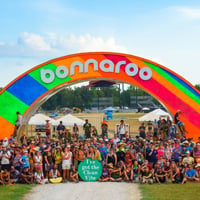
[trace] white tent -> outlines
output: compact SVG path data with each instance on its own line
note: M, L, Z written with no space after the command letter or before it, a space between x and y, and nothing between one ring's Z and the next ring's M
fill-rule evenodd
M103 110L105 111L115 111L116 109L112 107L108 107Z
M169 116L171 121L172 119L172 118L170 114L160 109L157 109L153 111L148 113L143 116L139 118L139 121L147 121L151 120L150 121L159 120L159 117L165 117Z
M70 114L68 114L64 116L56 120L55 119L53 125L57 125L55 126L59 125L60 121L62 121L62 124L66 126L73 126L75 122L78 126L82 126L85 122L85 121L74 116Z
M55 120L43 114L35 114L35 115L31 117L28 123L28 124L33 125L42 125L46 124L46 120L49 120L50 124L54 123Z

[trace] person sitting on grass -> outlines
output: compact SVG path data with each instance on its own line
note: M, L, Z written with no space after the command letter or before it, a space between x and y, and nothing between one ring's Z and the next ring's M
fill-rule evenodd
M179 169L174 161L172 161L170 169L171 169L171 179L172 183L181 183L182 181L181 175Z
M57 164L54 164L52 169L50 170L49 175L49 179L50 183L58 183L62 182L62 178L59 169L58 171L58 167Z
M3 183L8 185L11 184L10 176L10 172L6 169L4 169L2 173L2 175Z
M139 177L140 171L141 166L139 165L137 160L135 160L133 164L133 180L134 182L138 182L139 181Z
M121 168L118 164L116 167L113 167L112 163L109 164L110 170L111 175L110 180L114 182L115 181L119 182L122 181L122 175Z
M18 183L20 178L20 171L18 170L13 166L11 166L10 176L11 182Z
M152 169L151 171L149 167L145 167L144 170L145 171L142 171L141 183L144 183L142 184L146 183L153 184L153 174Z
M125 181L133 181L133 175L134 177L133 170L133 164L132 163L130 164L124 165L124 173Z
M3 175L3 171L0 171L0 184L4 184Z
M185 175L183 179L182 184L186 183L186 181L195 181L199 182L199 177L198 179L197 173L195 169L193 169L193 165L191 163L188 167L188 169L186 169Z
M167 161L164 167L164 169L163 169L166 174L167 179L169 179L169 178L171 175L171 170L170 163L171 162Z
M79 181L78 172L75 167L76 166L73 166L70 172L70 178L72 182L78 183Z
M167 183L168 179L167 178L167 173L163 170L162 166L161 168L160 166L155 174L155 177L156 181L158 184L163 183Z
M21 182L24 183L32 184L33 182L33 174L29 172L29 168L23 168L22 172L21 173Z
M100 178L99 177L99 181L105 182L110 180L110 174L111 176L110 171L108 168L106 164L105 163L102 170L102 174ZM113 163L111 163L107 164L111 166L111 169L113 167Z
M42 171L41 170L40 166L37 166L34 174L34 178L36 183L39 184L43 184L44 180L44 176Z

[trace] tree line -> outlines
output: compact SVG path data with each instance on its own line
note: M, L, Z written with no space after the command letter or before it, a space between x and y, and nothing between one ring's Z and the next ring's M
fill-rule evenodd
M70 108L77 107L81 109L90 109L93 101L93 98L110 97L111 97L113 102L113 106L122 107L120 106L125 106L130 107L131 104L130 99L131 96L143 96L150 95L144 91L143 90L132 85L129 86L126 90L122 90L122 89L119 84L108 87L93 88L85 88L85 86L73 88L68 87L55 94L42 105L42 109L47 110L53 110L57 108L68 107ZM200 84L198 84L194 86L200 91ZM157 103L157 99L154 99L154 102ZM3 88L0 87L0 92Z
M143 90L132 85L131 85L125 90L121 90L119 86L120 85L114 85L109 87L93 88L86 89L85 86L79 87L72 89L73 88L68 88L64 89L53 96L42 105L42 109L47 110L53 110L57 108L68 107L70 108L77 107L81 109L90 109L92 104L93 98L110 97L111 97L113 102L113 106L121 107L122 106L130 107L131 105L131 96L145 96L150 95L144 91ZM200 84L194 86L200 91ZM157 104L159 104L157 100L153 98L153 101Z

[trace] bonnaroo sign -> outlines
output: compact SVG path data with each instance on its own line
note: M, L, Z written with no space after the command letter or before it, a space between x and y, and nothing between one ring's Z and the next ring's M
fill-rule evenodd
M70 55L54 59L41 64L31 69L15 79L4 88L0 93L0 138L10 137L14 130L16 119L16 112L19 111L23 116L23 123L26 124L32 115L47 99L62 89L73 84L91 80L111 80L128 83L136 86L144 90L153 96L163 104L172 115L174 115L178 109L182 111L181 119L184 123L188 132L187 136L197 138L200 134L200 129L199 125L200 119L200 93L187 81L176 73L165 67L149 60L135 56L126 54L106 52L95 52L93 53L82 53Z

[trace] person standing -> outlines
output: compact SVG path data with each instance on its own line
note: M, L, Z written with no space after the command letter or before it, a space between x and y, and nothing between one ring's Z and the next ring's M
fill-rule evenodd
M57 127L58 138L59 140L63 138L65 129L65 127L62 122L61 120L60 123Z
M184 135L186 134L184 133L188 133L187 132L184 125L182 121L180 121L180 117L179 116L181 113L181 111L179 110L175 113L174 118L175 125L176 123L180 129L180 130L183 136Z
M62 162L63 178L63 182L65 182L69 181L70 175L70 171L72 162L71 158L72 160L72 152L70 150L71 146L68 144L66 148L65 148L63 153L62 154Z
M88 121L88 118L87 120L86 118L85 123L83 126L83 130L84 128L86 138L90 138L91 137L90 132L91 134L91 125Z
M120 124L118 128L118 131L120 139L121 141L123 137L124 139L126 132L126 128L124 122L124 120L122 120L121 119Z
M102 132L102 139L104 136L108 137L108 125L104 119L101 126Z
M22 123L22 116L19 111L16 112L17 118L14 131L13 136L14 137L18 136L17 135L17 132Z
M80 138L79 137L79 129L76 123L74 123L73 130L73 134L74 134L76 139Z
M46 124L45 127L46 131L46 135L49 139L51 135L51 126L48 119L47 121L46 119Z

